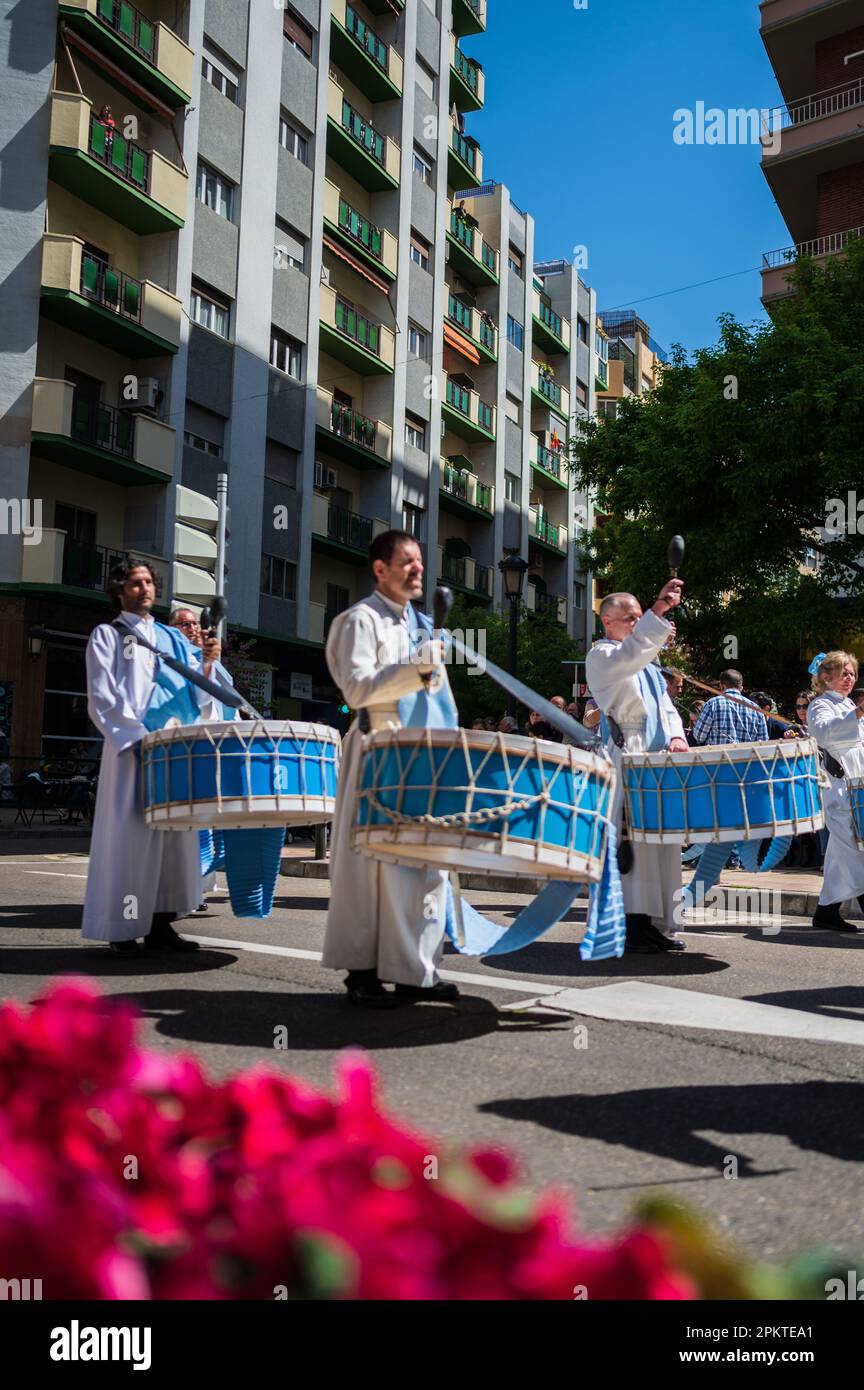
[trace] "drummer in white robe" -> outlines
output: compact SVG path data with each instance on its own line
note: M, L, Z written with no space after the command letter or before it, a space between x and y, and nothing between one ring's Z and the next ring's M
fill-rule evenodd
M361 714L344 740L332 835L330 897L323 956L325 967L347 971L346 987L352 1003L380 1009L417 999L449 1002L458 998L457 986L438 980L437 966L443 947L446 912L446 875L439 870L388 865L352 852L351 834L355 816L355 789L365 722L372 730L401 727L407 697L413 715L434 724L438 700L452 702L440 641L427 637L411 658L412 599L420 598L423 588L423 560L416 540L405 532L389 531L375 538L370 549L370 563L376 584L375 592L334 619L326 646L327 665L347 704ZM433 679L433 694L426 700L424 674ZM395 994L385 989L385 982L396 984Z
M819 745L830 784L822 789L826 825L829 832L823 872L823 884L813 922L814 926L858 935L856 927L842 918L841 907L846 900L857 898L859 907L864 911L864 854L855 841L846 776L864 777L864 711L855 705L849 696L857 680L858 662L853 654L833 650L822 657L812 681L814 694L807 711L808 730Z
M605 635L593 647L586 658L586 682L603 715L619 727L624 749L616 745L611 725L603 724L608 729L607 748L619 774L613 813L620 820L623 798L620 773L622 752L661 751L686 752L688 747L680 717L669 696L659 666L647 669L675 631L664 615L680 602L682 583L675 578L665 585L651 609L644 614L637 599L629 593L610 594L601 603L600 616ZM684 949L684 944L668 935L675 929L674 912L681 894L680 846L632 843L633 867L621 877L627 925L627 949L644 953Z
M201 901L199 832L163 832L149 829L144 822L140 792L137 744L155 723L147 717L157 700L158 657L127 638L107 622L95 627L86 647L89 716L103 736L103 741L82 926L84 939L108 942L115 955L132 956L142 954L135 938L144 937L149 950L188 951L197 949L197 944L177 935L170 924L174 917L190 913ZM155 579L148 564L121 565L112 573L109 592L128 627L159 647L168 636L149 615L155 598ZM193 686L180 683L175 706L164 704L166 720L172 709L186 707L182 722L195 721L210 697ZM193 650L183 638L176 638L190 664L195 662ZM215 646L207 652L204 673L209 675L209 660L219 654Z

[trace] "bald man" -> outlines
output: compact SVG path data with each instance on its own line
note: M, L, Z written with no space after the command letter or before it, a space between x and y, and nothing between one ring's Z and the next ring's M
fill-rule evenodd
M682 582L674 578L664 586L651 608L644 614L638 600L630 593L613 593L603 600L599 613L605 636L594 644L586 659L586 682L603 715L602 725L608 751L619 775L613 812L620 820L623 797L621 781L621 754L654 751L686 752L688 747L680 716L669 696L663 674L655 659L675 630L665 615L680 603ZM669 936L675 926L673 914L681 895L680 844L658 845L633 842L634 865L622 879L627 928L627 950L642 953L683 950L685 945Z

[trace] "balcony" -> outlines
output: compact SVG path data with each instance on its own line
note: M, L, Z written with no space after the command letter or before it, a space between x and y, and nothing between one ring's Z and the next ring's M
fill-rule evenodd
M114 564L124 560L129 553L129 548L88 545L71 540L65 531L54 528L43 528L41 543L37 546L22 547L21 583L60 590L81 589L104 594L108 577ZM134 556L150 565L156 578L156 601L167 603L168 587L168 561L135 549Z
M441 473L439 493L440 504L443 509L476 520L493 521L495 513L495 486L481 482L477 475L471 471L469 461L461 455L441 459Z
M860 0L761 0L761 36L783 94L793 97L812 86L814 67L814 51L816 43L848 33L862 23ZM862 46L852 42L843 49L844 54Z
M366 564L368 559L368 549L373 539L387 529L387 523L381 519L367 517L330 503L324 494L315 492L312 501L312 543L315 550L332 555L336 558Z
M92 102L85 96L55 91L52 95L49 161L49 178L139 235L176 231L184 225L188 182L187 175L155 150L148 151L125 138L92 114Z
M443 372L443 385L442 416L447 425L463 438L484 442L494 442L496 435L496 408L481 400L476 391Z
M453 0L452 7L452 17L453 33L460 37L484 32L486 28L486 0Z
M401 98L403 87L403 60L393 47L386 44L347 0L331 0L331 60L373 101L383 101Z
M596 359L597 366L595 376L595 383L597 391L605 391L608 389L609 381L608 362L599 356Z
M448 181L451 187L459 190L479 187L483 180L483 159L482 152L477 141L460 133L455 121L450 117L450 141L448 151Z
M316 388L316 432L319 445L328 455L343 459L357 468L366 469L386 468L391 465L392 431L389 425L364 415L334 400L332 391L319 385Z
M47 233L43 237L41 292L41 311L44 316L133 359L175 353L179 350L182 306L177 297L149 281L140 281L84 251L84 242L79 237Z
M77 393L71 382L37 377L34 382L32 418L32 448L38 456L114 483L131 486L167 482L173 477L176 433L174 428L146 414L121 411L111 406L93 402Z
M323 351L343 362L362 375L393 373L395 360L395 336L390 329L369 317L332 286L321 285L321 343Z
M450 103L460 111L475 111L481 109L485 100L485 74L480 64L465 55L460 48L455 35L451 31L451 40Z
M447 235L450 265L462 278L475 285L499 284L499 251L483 237L475 220L466 214L462 215L451 205L449 213Z
M564 523L557 524L550 521L544 511L536 507L529 507L529 541L550 552L560 555L566 554L567 546L567 527Z
M571 345L571 326L569 320L558 314L552 307L548 296L539 291L535 285L532 290L534 337L539 346L548 353L569 353Z
M145 93L150 93L159 103L176 109L190 104L193 84L194 53L168 26L150 18L126 0L60 0L58 17L108 58L124 73L128 74Z
M460 590L476 600L490 602L492 595L491 568L480 564L471 556L458 557L447 554L442 547L438 547L439 581Z
M813 233L819 176L864 160L864 78L857 79L795 101L773 113L772 141L763 143L761 161L763 173L793 235L805 240Z
M331 234L378 273L391 281L396 279L398 259L398 239L385 230L379 227L352 207L342 195L338 187L329 180L325 180L324 203L324 222Z
M328 125L327 148L332 157L368 191L392 190L400 186L400 148L397 142L377 131L367 119L348 102L341 87L331 74L329 81L328 102Z
M525 599L527 611L540 615L549 616L562 625L566 627L567 617L567 601L566 597L546 593L538 589L537 585L527 582L525 590Z
M466 303L452 293L448 293L447 319L466 337L472 342L480 356L490 362L497 362L498 350L498 330L492 319L473 306Z
M570 403L569 390L555 382L554 377L540 370L540 364L534 359L531 369L532 397L538 403L550 408L568 423L570 416Z
M529 450L530 463L537 476L535 480L541 487L550 486L568 490L567 471L567 454L560 442L557 449L551 446L552 436L544 432L540 437L532 433L530 437Z
M864 226L763 254L762 263L762 300L766 305L787 296L793 292L787 274L797 260L807 257L823 264L828 258L842 253L850 242L864 237Z
M405 0L365 0L365 6L372 14L379 15L391 16L395 8L400 11L404 10L405 4Z

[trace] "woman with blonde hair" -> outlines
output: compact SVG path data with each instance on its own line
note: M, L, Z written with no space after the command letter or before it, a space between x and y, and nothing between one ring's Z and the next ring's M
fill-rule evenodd
M853 654L837 650L816 656L809 669L812 679L813 697L807 711L807 728L819 746L820 756L829 778L829 785L823 788L825 819L829 834L824 866L823 885L813 922L814 926L857 935L857 928L841 918L840 907L845 900L856 897L864 913L864 853L858 846L854 836L846 775L858 776L864 772L864 710L857 708L849 696L857 681L858 661Z

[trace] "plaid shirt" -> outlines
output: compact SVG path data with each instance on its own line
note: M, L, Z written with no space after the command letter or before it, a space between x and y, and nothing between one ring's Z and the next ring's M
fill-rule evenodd
M731 689L707 701L696 722L693 733L697 745L731 744L745 742L765 741L768 737L767 723L763 714L756 708L741 702L740 698L728 698L729 695L741 697L741 691Z

